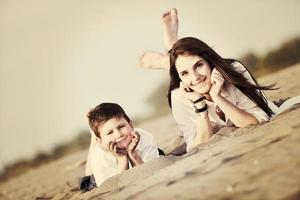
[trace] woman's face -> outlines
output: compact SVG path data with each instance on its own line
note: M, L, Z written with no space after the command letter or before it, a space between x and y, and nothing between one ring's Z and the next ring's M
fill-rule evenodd
M180 78L183 83L184 84L200 94L204 94L209 92L211 85L210 78L211 74L211 70L209 65L207 61L203 58L199 56L187 55L179 55L175 63L176 68L178 72Z

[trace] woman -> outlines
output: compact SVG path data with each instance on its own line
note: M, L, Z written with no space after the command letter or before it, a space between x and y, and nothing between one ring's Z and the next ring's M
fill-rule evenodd
M270 102L268 103L260 90L272 89L272 86L259 86L242 64L232 59L225 59L220 56L206 44L198 39L189 37L190 38L183 38L177 41L170 52L170 83L168 93L169 106L171 106L173 115L181 130L187 144L187 151L200 144L208 141L212 134L224 126L229 126L244 127L253 124L257 124L264 121L268 121L274 112L269 106Z
M205 43L195 38L183 38L177 41L178 21L176 8L169 11L163 14L162 18L164 30L165 44L167 49L171 48L169 51L169 56L153 52L146 52L141 58L141 66L154 69L169 69L170 77L170 83L168 93L168 100L174 117L184 137L188 151L199 144L207 142L210 137L224 126L230 126L243 127L269 120L273 116L279 112L278 107L271 102L267 101L265 97L262 93L262 90L274 89L273 86L260 86L244 66L239 62L233 59L224 59ZM300 101L299 96L293 99L293 103Z

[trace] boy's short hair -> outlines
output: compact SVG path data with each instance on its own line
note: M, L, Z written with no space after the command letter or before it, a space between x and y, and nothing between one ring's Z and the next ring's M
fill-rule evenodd
M100 138L100 134L98 130L99 126L112 118L122 118L122 117L129 123L131 123L131 121L121 106L115 103L101 103L93 109L89 111L89 112L87 115L89 123L90 128L92 129L96 136Z

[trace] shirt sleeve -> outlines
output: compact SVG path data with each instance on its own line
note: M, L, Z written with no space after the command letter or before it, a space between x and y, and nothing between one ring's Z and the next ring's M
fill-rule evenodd
M152 134L149 133L141 129L135 129L140 135L140 141L137 148L138 148L139 154L141 158L144 162L148 162L152 160L153 159L158 158L159 156L158 148L154 141Z
M243 93L237 88L235 87L234 86L236 97L237 102L236 103L237 107L251 114L257 119L259 123L264 121L268 121L269 120L269 116L259 107L250 99Z
M87 162L85 170L85 175L87 176L92 174L91 165L91 156L92 150L96 144L97 143L95 134L93 132L91 128L89 129L90 131L91 137L90 146L88 151Z
M269 116L260 108L250 99L243 93L238 89L239 88L234 87L236 91L235 90L237 101L237 106L241 109L251 114L257 119L259 123L264 121L268 121L269 120ZM255 81L254 80L249 72L245 67L245 66L241 64L242 63L236 61L232 64L238 72L242 73L243 75L251 84L256 85ZM266 98L264 94L262 95Z
M184 138L187 145L186 149L188 153L191 149L191 146L193 139L195 136L197 132L196 133L195 119L193 119L193 111L190 107L189 102L183 101L185 100L176 93L177 91L173 92L172 92L171 96L172 104L172 113L175 120Z
M118 173L118 169L115 160L105 159L105 156L101 155L103 154L102 150L98 149L100 148L95 146L91 149L91 160L90 158L91 164L91 169L95 179L96 183L98 187L107 179Z

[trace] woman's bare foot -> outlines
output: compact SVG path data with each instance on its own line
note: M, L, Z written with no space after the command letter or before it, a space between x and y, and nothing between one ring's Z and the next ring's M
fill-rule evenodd
M173 46L174 43L176 43L178 35L178 19L177 12L176 8L172 8L172 9L166 12L162 15L162 21L164 36L164 40L165 48L168 50L170 50Z
M160 69L169 70L169 56L167 55L152 51L147 51L140 57L139 62L140 67L144 68L155 69Z

